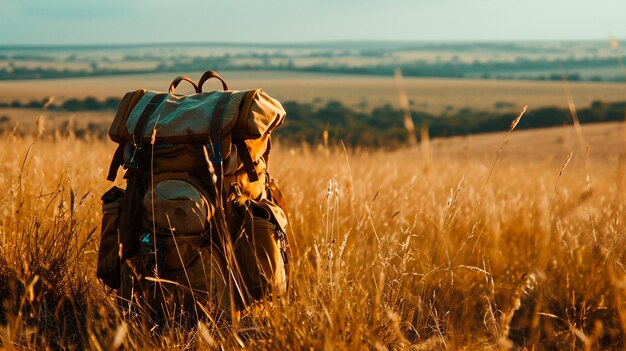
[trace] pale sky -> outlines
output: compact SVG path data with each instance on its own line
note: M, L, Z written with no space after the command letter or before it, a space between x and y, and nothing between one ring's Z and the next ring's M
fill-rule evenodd
M607 40L609 33L620 39L626 39L626 0L374 0L220 0L0 0L0 45L65 44L108 44L176 42L282 42L295 43L321 41L367 40L427 41L560 40Z

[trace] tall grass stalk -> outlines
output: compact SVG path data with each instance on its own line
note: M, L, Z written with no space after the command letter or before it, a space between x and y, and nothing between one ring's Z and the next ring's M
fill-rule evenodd
M417 145L417 141L415 133L415 126L411 114L409 102L403 83L401 68L396 68L394 72L394 76L400 104L404 114L404 126L407 132L407 139L409 146Z

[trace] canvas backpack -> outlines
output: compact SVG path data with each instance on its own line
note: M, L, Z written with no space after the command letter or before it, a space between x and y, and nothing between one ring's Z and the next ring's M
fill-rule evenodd
M268 172L272 131L284 122L285 112L280 103L259 89L243 91L228 90L226 82L214 71L206 71L197 83L187 77L176 77L166 93L140 89L126 94L121 101L108 135L118 145L112 160L107 179L114 182L120 166L125 169L126 188L113 187L102 196L103 208L102 232L97 265L97 276L108 286L117 290L121 305L145 304L152 310L191 310L198 314L198 308L211 308L234 313L272 292L279 294L286 290L288 270L286 235L288 223L286 204L276 182ZM203 92L203 83L212 78L220 80L223 90ZM174 94L175 89L184 80L194 87L195 93L187 95Z

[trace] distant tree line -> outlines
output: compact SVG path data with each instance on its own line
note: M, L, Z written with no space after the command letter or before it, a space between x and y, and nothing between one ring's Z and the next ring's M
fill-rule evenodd
M407 141L407 133L404 127L402 111L387 104L368 111L356 110L338 101L331 101L321 105L289 101L282 104L289 115L284 124L276 133L281 140L297 143L321 143L324 130L328 132L329 138L334 141L340 140L349 145L374 146L401 144ZM417 110L411 111L414 122L417 127L427 126L431 137L443 137L501 131L506 131L515 116L515 112L503 112L500 108L511 108L511 103L499 102L494 105L496 109L492 111L481 111L465 108L457 111L449 110L437 115ZM55 111L109 111L113 114L121 99L112 97L104 100L99 100L93 97L87 97L83 99L71 99L47 105L48 99L25 102L16 101L8 102L0 102L0 108L45 108ZM550 107L529 109L518 125L517 129L525 129L558 126L572 124L568 108ZM624 121L626 109L626 102L607 103L595 100L590 106L577 110L580 123L593 123L613 121Z
M353 145L369 145L376 146L397 144L406 142L407 134L403 122L403 112L388 105L377 108L368 113L358 112L336 101L317 108L311 105L294 102L286 102L284 106L288 114L284 126L277 130L277 134L282 139L299 142L316 143L321 142L323 131L327 130L331 139ZM444 137L502 131L506 131L515 117L515 112L479 111L465 108L452 113L437 115L419 111L412 111L412 117L416 127L427 126L430 137ZM573 123L568 108L544 107L537 109L529 109L517 126L518 129L527 129L567 125ZM589 107L576 110L581 123L594 123L614 121L624 121L626 109L626 102L608 103L594 101Z
M87 97L82 99L76 98L67 99L61 102L54 102L50 103L50 98L40 99L36 99L25 102L20 100L14 100L10 102L6 102L0 101L0 108L24 108L39 109L44 108L55 111L68 111L72 112L87 111L117 110L120 100L119 98L111 97L104 100L100 100L93 97Z
M120 75L153 73L155 70L137 69L121 69L99 68L96 63L91 69L62 69L38 67L21 67L19 66L7 68L0 68L0 80L18 80L41 79L51 79L72 78L91 77Z

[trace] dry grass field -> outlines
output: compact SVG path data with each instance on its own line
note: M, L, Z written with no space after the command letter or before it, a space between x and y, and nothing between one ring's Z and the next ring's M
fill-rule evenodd
M112 297L95 278L95 257L101 215L99 197L109 186L104 177L115 145L107 141L51 133L36 137L16 137L9 134L0 137L0 291L1 300L0 343L4 349L86 348L107 350L122 349L382 350L505 349L567 350L622 349L626 346L626 284L624 222L624 153L626 140L623 123L582 127L582 140L571 127L510 133L505 142L505 133L433 140L430 147L393 150L345 150L340 146L290 146L278 143L273 152L271 174L280 180L291 210L292 285L288 298L264 303L265 313L250 312L237 329L212 324L209 318L191 328L159 328L130 321L116 310ZM109 83L100 85L119 92L123 86L108 87ZM495 86L508 82L484 82ZM18 83L23 87L37 82ZM455 82L460 87L471 82Z
M393 77L380 77L348 75L252 71L225 71L220 73L228 82L231 89L242 90L260 87L281 101L295 101L309 103L317 100L323 103L332 100L341 101L348 106L357 107L365 103L365 108L369 109L388 104L398 107L397 87ZM404 88L415 109L438 114L450 108L455 109L469 108L479 110L493 110L496 102L505 102L517 107L527 104L533 108L549 106L567 107L563 82L483 80L404 78ZM124 92L134 90L140 87L153 90L163 91L167 89L167 85L177 73L155 74L69 79L13 81L0 81L0 95L3 101L42 99L52 96L58 99L92 96L101 99L122 96ZM609 83L571 82L567 84L574 99L579 106L588 106L594 99L606 102L622 101L626 95L626 85ZM197 80L202 72L180 72ZM217 85L206 84L209 89L218 89ZM187 87L181 83L180 91L185 92Z
M28 133L38 127L38 125L47 130L66 129L69 127L75 130L81 130L89 129L89 125L99 125L106 131L114 115L114 111L101 111L77 112L59 111L19 108L0 108L0 116L6 116L10 119L6 121L0 121L0 129L5 129L14 130L18 132Z

